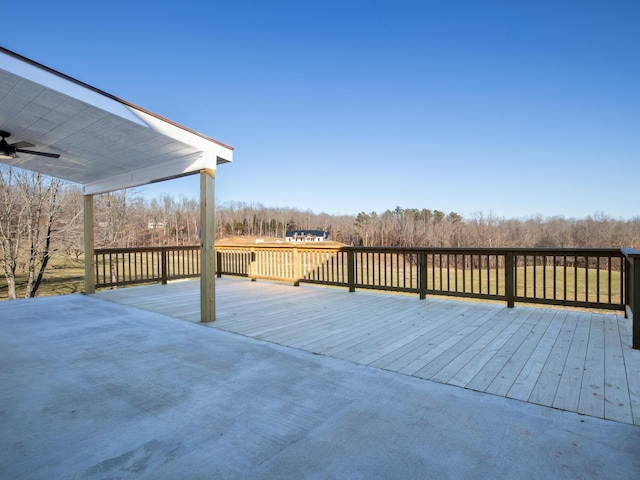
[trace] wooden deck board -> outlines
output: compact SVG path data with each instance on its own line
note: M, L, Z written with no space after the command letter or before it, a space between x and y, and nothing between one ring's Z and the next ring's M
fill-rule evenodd
M622 346L626 376L627 381L633 419L633 424L640 425L640 360L637 358L640 351L631 349L632 329L630 321L626 319L620 319L619 324L620 338ZM615 382L611 378L607 378L606 382L611 381L611 388L616 389ZM616 405L609 404L613 407Z
M484 392L491 385L525 338L530 332L532 328L532 322L528 319L535 313L531 310L526 317L523 317L517 328L510 337L506 339L492 357L490 361L483 365L477 374L466 386L468 388Z
M435 330L431 332L427 339L422 338L415 344L411 345L411 349L385 367L387 369L410 375L412 375L432 359L439 355L462 339L470 329L469 325L470 317L464 315L464 312L472 310L471 306L466 306L463 310L449 318L445 318L443 323Z
M482 330L477 330L474 336L469 337L469 345L465 347L463 351L456 352L455 357L447 359L446 364L436 373L430 378L441 383L449 383L470 365L473 365L478 357L484 352L489 350L491 343L495 341L498 336L503 333L509 324L508 309L504 309L497 314L493 314L491 321L487 323L487 328ZM423 373L421 370L418 374Z
M346 359L353 360L372 350L377 350L381 343L385 339L397 328L399 332L404 332L406 328L411 328L404 322L407 317L390 310L379 309L378 316L374 321L370 321L363 325L359 328L357 323L353 323L350 327L348 333L339 339L334 339L330 344L325 342L322 348L312 350L315 352ZM408 315L416 310L410 308ZM413 328L420 328L418 325Z
M552 312L553 318L536 347L525 364L522 370L514 382L506 396L512 398L524 401L528 401L535 386L542 372L546 361L550 354L562 328L566 315L565 311L557 310L559 311Z
M507 323L506 327L480 352L447 382L449 384L463 387L470 388L470 384L493 358L497 353L519 328L526 318L515 314L513 310L507 308L505 316ZM488 373L484 372L485 376Z
M584 367L588 344L590 325L586 320L588 314L580 313L575 325L574 333L565 364L552 406L561 409L577 412L582 384Z
M633 423L633 419L629 389L621 387L627 383L627 378L624 361L623 349L624 347L621 342L619 325L620 321L618 318L613 319L605 318L604 325L605 342L604 381L604 418L620 421L628 423ZM622 322L627 321L623 319Z
M359 363L368 364L409 343L410 342L419 338L427 333L435 321L435 316L431 316L427 317L423 316L424 310L421 305L421 302L416 302L419 304L414 308L409 308L397 313L390 313L391 323L386 325L384 329L377 330L376 334L357 343L354 350L349 353L349 359L354 362Z
M583 376L578 407L577 412L593 416L604 417L604 401L605 397L604 378L604 354L605 356L604 319L599 315L592 315L590 319L590 326L588 343L583 371Z
M539 343L550 323L555 312L549 310L545 310L532 315L527 323L532 325L527 334L508 360L498 374L487 388L485 392L501 396L506 396L517 380L536 347Z
M323 353L325 349L334 347L337 343L353 336L358 332L362 335L363 332L370 331L377 323L381 319L370 316L356 315L357 311L361 311L362 307L359 303L345 308L344 313L347 315L353 315L356 317L353 322L348 323L342 322L338 324L327 323L327 319L335 318L336 314L331 311L322 313L313 324L304 329L285 330L276 335L265 337L263 339L277 343L284 344L304 349L318 353ZM372 299L374 304L376 299Z
M296 288L289 285L227 277L216 280L216 304L217 320L207 326L295 348L448 384L625 423L640 425L640 351L631 349L631 322L620 315L518 306L512 310L501 304L460 301L429 297L423 302L412 296L358 291L350 293L342 289L304 286ZM199 321L199 281L183 282L98 292L97 297L195 322Z
M562 376L568 353L570 349L574 334L578 315L576 312L568 312L564 319L562 328L552 348L529 398L529 402L548 406L552 405Z
M457 372L454 362L459 359L460 363L465 361L463 356L466 352L470 354L474 351L471 347L476 343L476 349L484 340L486 335L492 331L497 322L492 320L496 320L496 309L488 310L478 318L465 329L460 332L462 338L444 352L436 357L432 355L428 357L423 356L420 360L420 364L424 364L413 374L421 378L425 378L444 383ZM446 367L450 367L456 372L450 372Z
M465 304L461 304L454 307L445 312L440 312L428 319L430 324L421 330L421 335L417 338L369 363L370 366L392 370L398 365L404 365L408 362L403 358L408 355L419 356L425 351L429 349L431 345L435 345L435 338L449 327L448 325L456 315L471 308Z

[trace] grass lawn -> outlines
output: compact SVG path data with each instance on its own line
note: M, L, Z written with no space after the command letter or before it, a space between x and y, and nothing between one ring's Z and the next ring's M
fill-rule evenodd
M45 272L43 279L36 296L46 296L59 295L82 292L84 289L84 261L83 257L77 260L61 257L54 257L50 262ZM16 279L16 291L18 298L24 298L27 279L27 272L17 272ZM4 275L0 275L0 300L7 300L7 284Z

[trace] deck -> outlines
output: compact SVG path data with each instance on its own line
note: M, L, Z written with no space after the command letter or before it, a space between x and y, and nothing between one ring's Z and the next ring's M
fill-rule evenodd
M386 294L321 287L295 286L225 277L216 281L217 320L208 326L269 342L441 383L623 423L640 425L640 351L631 349L631 323L620 314L518 306L509 310L504 304L475 302L430 298L421 302L416 296ZM97 292L96 297L194 322L199 320L199 280Z

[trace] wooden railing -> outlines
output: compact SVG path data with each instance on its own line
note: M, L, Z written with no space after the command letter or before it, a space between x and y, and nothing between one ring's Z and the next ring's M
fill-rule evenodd
M624 255L619 249L559 249L421 248L329 247L307 246L292 247L284 246L250 246L218 247L218 275L238 275L258 279L266 279L302 283L312 283L347 287L352 291L359 289L374 289L418 294L422 299L429 295L442 295L506 301L511 307L516 302L621 310L625 308Z
M614 310L624 310L626 315L632 317L636 310L640 312L640 252L631 249L467 248L408 248L342 247L327 245L230 245L216 246L218 276L229 275L288 282L298 285L304 283L344 287L350 290L367 289L418 294L423 300L428 294L504 301L512 308L516 302ZM154 282L199 276L199 246L125 249L99 249L95 251L97 287L105 287ZM640 313L634 323L634 348L640 348Z
M165 284L170 280L199 277L200 273L200 246L175 246L173 247L155 247L100 249L95 250L96 288L115 287L147 283L161 283Z

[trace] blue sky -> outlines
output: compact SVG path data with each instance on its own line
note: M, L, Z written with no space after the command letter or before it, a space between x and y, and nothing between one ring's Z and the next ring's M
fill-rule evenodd
M640 1L588 1L328 0L38 1L24 0L6 12L0 37L2 46L235 147L234 163L218 168L215 196L219 202L237 201L335 214L353 214L396 208L430 208L470 216L482 212L508 218L525 218L531 215L581 217L602 213L615 218L639 217L640 151ZM197 197L197 176L145 188L148 195L170 194Z

